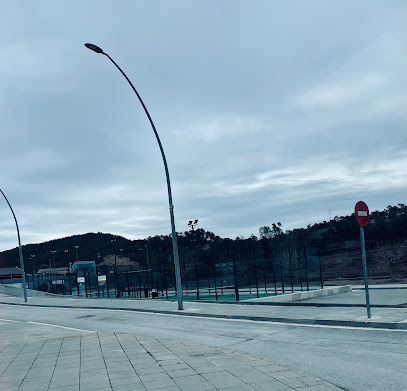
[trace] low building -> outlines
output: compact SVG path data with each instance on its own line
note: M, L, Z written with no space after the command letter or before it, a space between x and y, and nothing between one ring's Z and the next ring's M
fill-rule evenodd
M22 276L21 271L22 270L17 267L9 267L5 268L0 268L0 280L8 279L21 278Z
M55 268L42 268L37 271L37 274L39 274L43 276L52 275L57 275L64 276L68 274L69 272L69 268L67 267L57 267Z

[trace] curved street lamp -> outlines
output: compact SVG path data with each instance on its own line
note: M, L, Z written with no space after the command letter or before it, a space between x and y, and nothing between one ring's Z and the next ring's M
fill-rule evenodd
M174 208L172 198L170 179L166 159L162 145L154 124L150 115L144 103L139 94L127 76L119 66L115 62L112 58L99 47L93 44L89 43L85 43L85 46L89 49L97 53L102 54L109 58L110 60L117 68L122 74L128 82L137 96L141 104L142 105L151 125L158 143L161 153L165 169L167 184L169 204L170 214L172 233L172 238L174 262L175 269L176 285L177 294L178 302L178 309L183 311L182 290L181 279L179 261L178 248L177 244L175 226L173 208Z
M24 302L27 302L27 295L26 284L24 267L23 256L22 252L20 236L19 229L16 217L12 208L7 198L1 189L0 190L0 191L5 199L13 215L16 225L18 238L19 248L19 254L20 262L22 277L22 281L24 296Z

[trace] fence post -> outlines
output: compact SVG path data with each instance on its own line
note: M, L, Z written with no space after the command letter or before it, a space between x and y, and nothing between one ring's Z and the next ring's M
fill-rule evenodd
M185 283L186 295L188 295L188 287L189 289L188 283L187 272L186 265L185 263L184 270L184 279Z
M77 295L80 296L80 288L78 280L78 271L76 271L76 275L77 291Z
M110 273L108 273L107 268L106 266L106 273L105 271L106 277L106 289L107 297L110 298L109 285L109 281L108 283L109 278L108 278Z
M290 277L291 287L292 293L294 293L293 284L292 266L291 252L291 248L289 245L288 249L289 253L289 261L290 273Z
M195 266L196 282L197 296L197 300L199 300L199 280L198 269L197 262L195 262Z
M148 277L148 271L146 272L144 272L143 279L144 293L144 297L147 298L148 298L148 285L147 287L146 289L146 274L144 273L147 273L147 279ZM147 283L148 284L148 281Z
M214 254L212 254L212 260L213 270L214 280L215 296L215 300L218 300L217 287L216 274L216 270L214 258Z
M166 299L168 299L168 291L167 276L167 271L164 271L165 287L166 295Z
M255 274L256 290L256 295L258 299L259 297L259 293L258 278L257 261L256 252L254 247L254 258Z
M280 273L281 283L282 289L282 293L285 293L284 280L282 265L282 263L281 256L279 257Z
M301 289L302 292L303 290L302 278L301 263L301 254L300 249L301 248L297 247L298 259L299 273L299 277Z
M129 273L128 271L126 275L128 290L128 295L129 299L131 297L130 294L130 286L129 277Z
M250 268L249 266L250 262L248 259L247 264L248 279L249 287L249 294L251 294L251 285L250 272Z
M86 274L86 270L84 270L84 276L85 292L86 298L88 297L87 282Z
M309 291L309 285L308 272L307 261L306 250L306 246L304 246L304 253L305 269L306 279L307 287L307 291Z
M141 300L142 296L141 281L141 272L138 272L138 279L139 293L139 297Z
M273 276L274 281L275 295L277 295L277 288L276 277L275 266L275 262L274 249L272 246L271 251L272 259Z
M162 268L161 259L159 262L159 267L160 279L161 297L163 297L163 289L164 291L163 283L162 272Z
M323 285L322 268L322 264L321 257L320 246L318 246L318 250L319 264L320 277L321 289L323 289Z
M233 261L234 280L235 297L237 302L240 300L239 293L238 275L237 268L237 263L235 258Z

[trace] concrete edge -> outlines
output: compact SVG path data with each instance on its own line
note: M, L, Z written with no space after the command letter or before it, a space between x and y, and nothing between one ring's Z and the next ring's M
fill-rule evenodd
M281 303L271 302L249 302L245 301L243 302L239 301L239 302L207 300L199 300L201 301L185 299L184 298L183 302L196 303L221 304L243 305L264 306L285 307L283 306L314 307L341 307L348 308L353 307L358 308L365 308L367 304L362 304L328 303L315 303L293 302L285 302ZM407 308L407 304L401 304L397 305L371 304L370 306L373 308ZM176 302L178 300L170 299L167 301Z
M299 292L285 294L273 297L267 297L244 300L240 302L260 302L263 300L267 300L267 302L272 303L294 302L299 301L335 295L352 291L352 285L343 285L345 286L340 286L326 287L321 289Z
M292 318L270 317L259 317L239 315L232 315L214 314L178 311L155 310L147 309L116 308L106 307L80 306L55 305L19 303L1 302L0 300L0 304L19 306L39 307L48 308L60 308L83 309L101 310L124 311L128 311L144 313L152 313L173 315L182 316L200 317L224 319L229 319L246 320L262 322L286 323L297 324L336 326L340 326L360 328L362 327L366 328L400 330L407 330L407 322L386 322L364 321L340 320L318 319Z
M23 297L24 295L24 289L19 287L11 286L7 284L0 284L0 293L3 293L11 296L18 297ZM30 289L27 289L27 297L53 297L64 298L65 296L58 295L46 292L39 291Z

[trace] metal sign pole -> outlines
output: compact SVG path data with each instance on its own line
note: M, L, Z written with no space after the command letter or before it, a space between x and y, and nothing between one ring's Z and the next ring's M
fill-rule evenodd
M367 315L369 319L371 318L370 303L368 285L367 269L366 258L365 245L364 234L364 230L363 226L360 226L360 230L361 246L362 253L363 271L364 275L365 293L366 297Z

